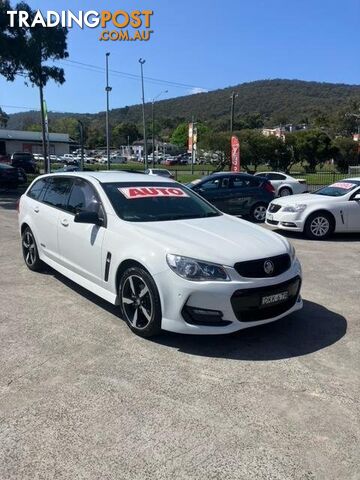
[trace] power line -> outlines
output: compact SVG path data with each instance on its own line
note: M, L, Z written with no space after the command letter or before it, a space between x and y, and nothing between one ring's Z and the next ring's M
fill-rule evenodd
M188 84L179 82L175 82L152 77L143 76L149 82L159 84L163 84L180 88L199 88L199 86L197 85ZM106 70L102 67L86 63L73 60L61 60L64 62L76 65L80 67L84 67L94 69L99 72L103 72ZM116 75L135 80L140 81L141 79L140 75L134 74L127 72L111 69L108 71Z

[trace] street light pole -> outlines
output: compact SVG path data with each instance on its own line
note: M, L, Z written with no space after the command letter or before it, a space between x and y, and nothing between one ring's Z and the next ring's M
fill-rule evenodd
M139 61L141 68L141 73L142 93L142 107L143 125L143 129L144 149L144 169L147 170L148 166L147 145L146 127L145 112L145 103L144 86L143 69L143 65L145 62L145 60L140 58Z
M107 169L110 170L110 139L109 118L109 93L110 93L112 89L109 85L109 76L108 59L110 55L109 51L107 54L106 52L106 107L106 141L107 163Z
M80 167L82 172L84 169L84 127L83 122L78 119L77 122L78 120L80 135L80 139L81 157L81 165Z
M155 162L154 154L155 150L155 143L154 124L154 105L156 100L163 94L164 94L168 93L168 89L164 91L160 92L157 96L153 98L152 103L152 168L154 168Z
M234 114L235 98L239 95L234 92L232 92L231 97L231 104L230 121L230 131L231 135L233 133L234 119Z

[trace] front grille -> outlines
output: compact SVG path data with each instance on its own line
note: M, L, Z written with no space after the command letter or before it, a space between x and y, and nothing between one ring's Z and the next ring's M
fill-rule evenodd
M291 262L290 256L287 254L284 254L276 256L259 259L241 262L236 263L234 266L235 270L243 277L252 278L264 278L277 276L283 273L290 268ZM272 262L273 267L273 271L267 274L265 270L265 265L268 261Z
M279 223L279 221L271 220L268 219L266 220L268 224L273 225L278 225Z
M284 313L293 307L297 300L300 291L301 283L301 279L297 276L290 280L274 286L264 287L249 289L239 290L234 293L231 298L231 302L234 313L237 319L242 322L247 322L264 320L276 317ZM262 299L264 296L273 295L284 292L288 291L288 300L272 305L262 305Z
M274 213L278 212L281 208L281 205L276 204L272 203L271 203L268 208L268 210L270 213Z

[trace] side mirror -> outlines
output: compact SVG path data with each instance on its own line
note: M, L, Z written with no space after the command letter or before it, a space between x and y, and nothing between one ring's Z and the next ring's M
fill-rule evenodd
M103 225L103 221L104 220L99 217L98 213L89 211L83 211L75 214L74 221L76 223L92 224L100 226Z
M354 201L358 201L359 203L360 199L360 193L356 194L352 199Z

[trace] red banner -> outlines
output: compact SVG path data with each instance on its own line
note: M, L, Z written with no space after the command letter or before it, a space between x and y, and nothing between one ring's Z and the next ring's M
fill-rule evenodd
M231 171L234 172L240 172L240 143L238 137L233 135L231 138Z

